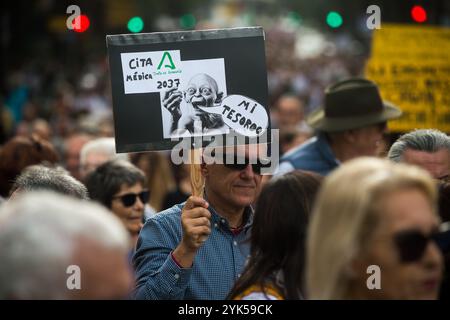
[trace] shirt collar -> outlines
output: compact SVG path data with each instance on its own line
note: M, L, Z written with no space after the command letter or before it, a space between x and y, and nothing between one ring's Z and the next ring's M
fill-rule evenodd
M254 210L251 205L244 208L243 217L243 219L244 223L243 230L247 231L246 230L251 227L253 222ZM208 208L211 213L211 216L212 222L216 223L225 227L228 229L230 229L227 219L218 214L214 207L211 204Z
M318 141L317 143L319 151L324 155L326 159L332 160L336 165L340 165L340 162L335 156L332 150L326 134L322 132L320 132L317 136Z

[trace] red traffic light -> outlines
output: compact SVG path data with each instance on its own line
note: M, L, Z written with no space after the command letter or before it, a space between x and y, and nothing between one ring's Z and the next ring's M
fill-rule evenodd
M427 15L426 11L422 6L416 5L411 10L411 15L414 21L420 23L422 23L426 21L427 19Z
M87 30L90 24L89 18L85 15L83 14L77 17L72 20L73 31L81 33Z

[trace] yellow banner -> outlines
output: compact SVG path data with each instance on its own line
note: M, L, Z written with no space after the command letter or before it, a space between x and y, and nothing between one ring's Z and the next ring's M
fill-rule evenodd
M395 104L401 108L404 114L400 119L390 122L389 126L392 131L408 131L418 128L435 128L445 132L450 132L450 29L435 27L400 25L390 25L384 24L381 29L374 32L372 46L372 53L365 70L366 77L376 82L379 86L383 98Z

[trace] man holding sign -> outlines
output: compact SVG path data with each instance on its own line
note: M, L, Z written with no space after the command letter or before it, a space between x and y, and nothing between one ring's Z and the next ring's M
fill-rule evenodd
M136 299L224 299L242 271L250 249L248 239L253 218L253 211L250 206L254 201L260 189L261 177L260 172L261 166L257 160L258 151L248 146L237 146L238 150L229 150L223 154L224 160L230 151L234 157L232 164L201 164L201 173L205 179L205 198L191 196L186 203L177 205L150 218L142 229L133 261L137 276L137 288L135 293ZM240 159L237 155L244 155Z
M271 143L270 124L267 109L267 74L265 66L264 33L261 27L220 29L107 36L110 61L117 152L149 151L173 149L172 156L181 148L184 156L190 154L195 159L191 181L195 194L186 203L177 205L150 218L141 231L133 261L137 276L136 299L224 299L242 271L249 252L248 238L253 216L251 206L260 190L262 163L269 163L268 159L258 159L259 155L268 156L267 150L254 150L253 146ZM227 165L209 159L217 159L219 152L208 154L205 149L202 161L197 148L209 142L220 149L221 157L226 154ZM203 183L201 176L205 181L204 185L205 197L200 196ZM277 154L275 146L271 145L272 154ZM186 138L176 143L174 137ZM240 157L232 158L237 150ZM195 137L195 144L191 144L191 137Z

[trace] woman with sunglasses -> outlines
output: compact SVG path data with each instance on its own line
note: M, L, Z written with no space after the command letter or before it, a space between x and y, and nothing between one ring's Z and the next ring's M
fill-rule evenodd
M134 251L138 235L143 225L143 218L145 207L149 198L149 192L145 189L146 183L146 178L143 172L131 163L123 160L112 160L101 165L87 177L86 184L91 199L98 201L111 210L114 214L118 216L128 231L132 239L131 246L132 251Z
M312 216L307 243L307 255L306 278L309 298L316 299L437 299L443 270L443 260L440 246L445 235L439 231L440 221L436 212L437 192L435 184L429 174L422 169L402 164L395 164L375 158L361 158L345 163L327 178L319 195Z

